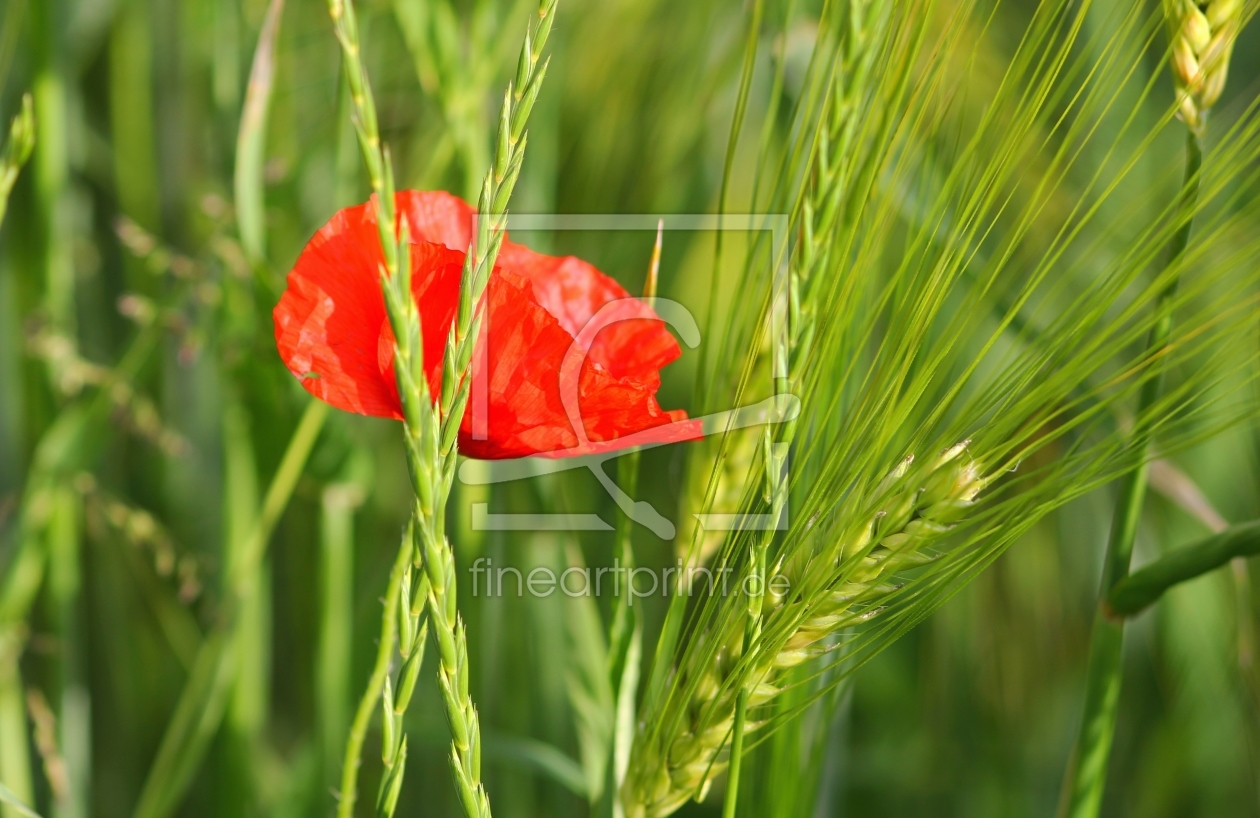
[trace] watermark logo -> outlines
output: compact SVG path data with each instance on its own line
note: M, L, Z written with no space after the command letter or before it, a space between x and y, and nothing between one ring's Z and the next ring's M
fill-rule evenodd
M759 598L766 592L777 598L787 597L791 585L788 576L776 573L763 585L761 576L753 574L741 578L731 576L734 569L728 566L713 568L678 564L658 569L644 566L625 567L615 558L612 566L570 566L558 572L547 566L535 566L524 572L517 567L496 565L492 558L478 557L470 567L472 596L507 596L545 598L560 593L572 598L587 596L601 597L610 594L614 597L626 596L628 604L655 596L667 597L671 589L679 589L689 596L702 595L724 597L743 594L751 598Z
M574 449L538 456L500 461L464 461L458 476L464 485L490 485L576 469L588 469L625 515L663 539L674 539L677 527L646 501L636 501L615 484L604 469L605 462L633 451L661 447L660 426L601 445L588 439L579 406L579 377L596 335L616 323L644 318L644 303L693 350L701 344L701 334L695 318L683 304L663 298L613 300L599 309L575 336L563 360L559 381L562 406L578 441ZM770 233L771 337L776 337L787 317L788 301L786 250L788 218L784 215L698 215L654 216L633 215L514 215L509 218L508 230L601 231L642 231L646 230L766 232ZM782 394L762 401L688 420L691 439L795 420L801 407L797 396ZM471 505L472 529L547 531L612 530L612 526L594 513L493 513L484 501ZM787 503L778 514L709 512L694 515L705 530L783 530L788 526ZM469 409L473 439L485 439L488 433L489 393L487 367L482 359L471 384ZM786 444L777 444L775 459L786 467ZM786 377L786 372L775 372L774 377ZM775 369L785 365L776 359Z

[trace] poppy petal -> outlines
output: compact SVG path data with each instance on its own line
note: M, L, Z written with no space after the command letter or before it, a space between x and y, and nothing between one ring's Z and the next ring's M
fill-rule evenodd
M602 452L647 441L691 439L699 434L680 409L666 413L656 402L660 368L681 354L676 341L648 305L630 297L616 282L579 258L541 255L505 239L499 262L488 282L482 336L473 357L471 400L459 433L459 450L469 457L505 458L552 452L561 457L596 445ZM371 203L341 210L308 244L289 275L287 290L275 310L277 346L286 365L312 394L346 411L402 419L392 367L394 342L377 276L383 261ZM405 191L396 194L399 219L407 218L411 233L412 292L421 312L425 373L432 395L439 395L445 345L457 307L461 270L472 229L474 209L450 193ZM642 433L660 428L648 439Z
M392 370L393 334L387 318L377 272L383 262L372 206L366 204L341 210L310 240L287 278L288 287L273 312L278 350L286 365L311 394L340 409L361 414L402 419L401 407ZM432 390L440 386L441 354L455 309L463 256L437 244L414 240L411 246L412 290L418 303L424 304L422 323L423 341L427 375Z
M649 305L634 298L613 279L586 262L573 256L557 257L535 252L524 245L513 243L506 234L497 261L498 266L523 276L531 282L535 299L558 320L564 329L576 337L587 323L609 302L629 298L638 311L635 317L626 315L616 323L601 330L590 346L590 357L617 375L648 376L679 357L682 350ZM414 235L427 241L442 244L454 250L466 251L471 239L476 210L454 195L441 191L405 191L399 194L399 210L406 214Z

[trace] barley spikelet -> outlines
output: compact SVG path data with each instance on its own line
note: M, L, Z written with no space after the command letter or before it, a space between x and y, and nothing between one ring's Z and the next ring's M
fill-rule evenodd
M785 672L830 650L828 636L878 617L883 599L900 587L889 583L897 573L933 560L929 548L968 514L987 481L980 466L966 454L966 441L941 453L925 470L912 470L913 458L907 456L870 494L875 510L862 524L826 547L784 562L773 573L786 577L788 588L809 588L811 578L828 577L828 582L796 595L776 596L772 588L767 595L766 627L747 658L741 655L745 619L736 616L724 621L713 638L721 647L703 655L711 657L705 664L679 670L676 687L692 691L687 701L676 704L681 710L681 730L663 733L658 747L637 747L623 794L627 818L658 818L672 813L690 798L702 798L714 776L726 767L737 692L746 685L751 709L768 703L779 693ZM761 725L749 720L746 733Z
M1172 70L1178 98L1178 115L1195 134L1202 136L1208 112L1219 98L1225 85L1230 58L1241 25L1243 6L1242 0L1212 0L1208 2L1193 0L1163 0L1164 14L1170 30L1172 53Z

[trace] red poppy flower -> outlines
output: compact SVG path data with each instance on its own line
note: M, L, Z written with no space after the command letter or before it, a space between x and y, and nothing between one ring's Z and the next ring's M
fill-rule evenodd
M701 435L699 421L685 421L685 411L664 412L656 401L660 369L681 355L679 346L655 312L593 266L575 257L548 257L505 239L486 292L487 315L473 360L473 393L459 433L459 451L471 457L493 459L552 453L558 457L620 448L615 442L633 436L625 445L693 439ZM311 239L288 276L288 286L274 312L277 347L284 362L311 394L346 412L402 419L392 367L394 342L377 276L382 259L373 207L366 204L341 210ZM456 309L462 265L471 234L474 210L462 200L443 192L402 191L396 194L398 219L407 218L411 239L412 292L420 308L425 371L432 395L440 392L443 350Z

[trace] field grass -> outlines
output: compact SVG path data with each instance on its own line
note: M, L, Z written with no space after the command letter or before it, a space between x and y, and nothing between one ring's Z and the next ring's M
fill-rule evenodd
M1260 682L1255 521L1260 514L1260 40L1251 3L1215 0L1204 36L1190 1L1004 0L561 0L542 39L538 3L521 0L0 0L0 116L19 119L0 159L0 670L0 816L137 818L342 815L679 816L1260 816ZM669 523L672 538L630 518L586 468L493 483L496 467L424 446L448 427L451 395L433 412L417 392L406 424L333 410L304 391L277 354L272 313L302 247L335 212L384 189L387 160L397 189L448 190L476 205L491 172L484 233L465 275L485 260L500 191L509 215L633 216L633 229L516 229L511 238L542 252L581 256L633 292L678 302L699 338L662 372L659 405L698 417L767 401L784 412L774 421L607 460L606 476ZM487 592L480 565L530 572L639 567L654 593L585 595ZM601 530L490 530L475 511L599 516ZM1205 61L1210 37L1233 43L1219 100L1193 84L1180 42ZM538 95L502 140L504 89L525 87L547 65ZM681 577L703 567L757 593L704 596ZM696 521L700 514L761 514L784 525L723 532ZM1131 546L1135 581L1108 600L1107 578ZM358 29L339 46L330 9L353 9ZM778 230L719 229L749 214ZM390 320L410 327L405 298Z

